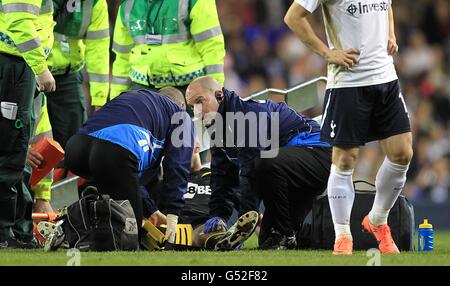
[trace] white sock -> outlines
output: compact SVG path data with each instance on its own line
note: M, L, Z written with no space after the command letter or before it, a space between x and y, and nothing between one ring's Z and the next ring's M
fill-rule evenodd
M383 209L377 208L373 206L370 212L369 213L369 220L372 225L378 226L382 224L387 224L388 217L389 215L390 209Z
M343 235L349 236L351 239L352 237L350 229L350 225L348 224L336 224L338 223L334 224L335 234L335 241L340 237Z
M369 214L370 223L376 226L387 223L389 212L400 194L406 182L406 174L410 165L401 165L393 163L386 157L377 174L375 182L376 188L376 193L374 203L372 209Z
M350 216L355 194L352 179L353 170L345 171L341 171L334 165L332 164L327 188L329 202L332 216L335 229L336 239L343 234L351 236L350 227Z

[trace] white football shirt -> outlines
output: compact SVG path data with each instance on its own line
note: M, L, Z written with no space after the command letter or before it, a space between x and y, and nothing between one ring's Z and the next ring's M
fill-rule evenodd
M343 66L332 64L328 64L328 79L327 88L333 88L367 86L385 83L395 80L397 76L393 62L392 56L388 55L387 47L388 43L389 27L388 10L391 4L391 0L294 0L300 5L312 13L321 5L328 43L329 48L345 49L354 48L360 51L359 60L350 70L346 70Z

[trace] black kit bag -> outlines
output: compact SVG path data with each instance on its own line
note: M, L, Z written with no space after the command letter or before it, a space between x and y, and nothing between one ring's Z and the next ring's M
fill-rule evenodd
M402 195L400 195L390 212L388 219L388 224L391 229L392 236L400 251L414 251L414 232L415 226L413 205ZM364 181L355 181L355 198L352 210L350 222L354 250L367 250L371 248L378 248L377 240L370 234L362 231L361 223L363 219L370 211L375 197L375 191L359 190L356 188L356 184L366 184L375 188L374 185ZM325 194L315 199L312 208L312 217L311 225L304 225L304 228L310 227L310 247L314 249L332 249L335 241L335 235L333 223L327 195Z
M133 251L138 250L138 227L134 212L128 200L121 201L112 199L107 195L100 194L95 187L88 187L82 194L80 200L69 206L64 214L59 218L64 220L62 225L66 241L70 248L77 248L83 251L109 251L120 250Z

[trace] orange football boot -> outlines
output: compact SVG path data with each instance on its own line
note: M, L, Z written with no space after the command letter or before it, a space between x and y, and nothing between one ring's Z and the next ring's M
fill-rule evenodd
M379 249L382 254L396 254L400 253L393 239L391 234L390 227L386 224L382 224L378 226L371 225L367 214L362 221L362 225L363 231L369 232L374 236L378 243Z
M351 237L347 235L341 235L337 240L334 245L334 248L333 255L352 255L353 245L353 241Z

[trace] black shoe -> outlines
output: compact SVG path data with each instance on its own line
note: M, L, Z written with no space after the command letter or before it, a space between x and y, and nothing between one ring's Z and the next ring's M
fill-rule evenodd
M15 238L11 238L6 241L0 242L0 249L35 249L39 247L37 242L34 238L30 241L26 242Z
M272 229L270 234L266 240L259 246L259 249L266 250L279 250L296 249L297 246L296 237L293 233L291 236L283 235L279 232L273 229Z

